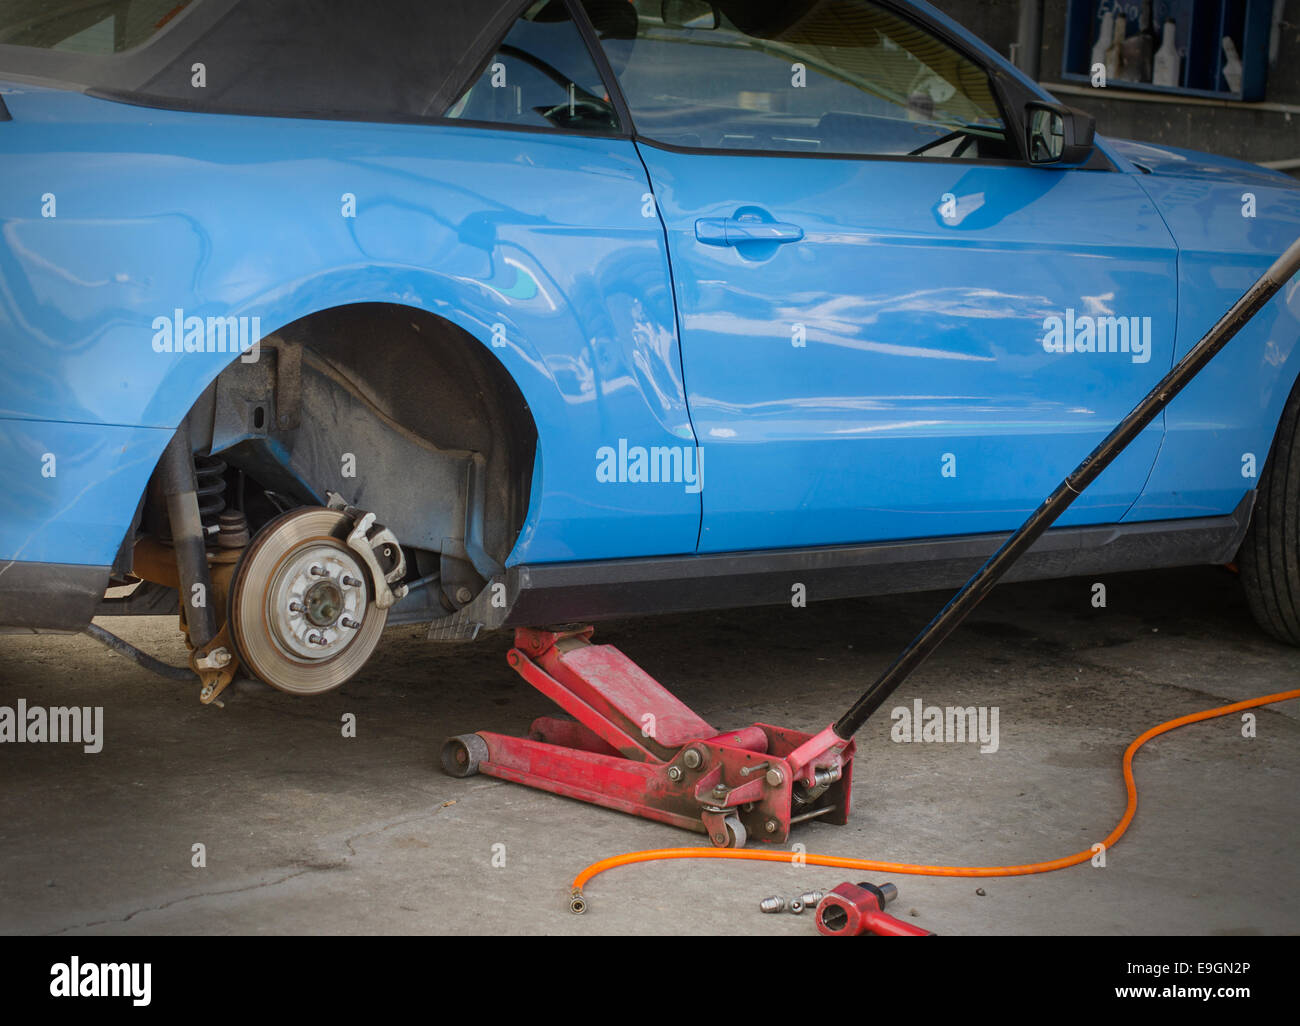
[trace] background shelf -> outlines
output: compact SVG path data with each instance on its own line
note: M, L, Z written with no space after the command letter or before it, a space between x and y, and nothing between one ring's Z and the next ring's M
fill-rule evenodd
M1172 18L1176 25L1176 46L1183 57L1178 86L1158 86L1151 83L1115 79L1107 82L1109 87L1250 101L1264 99L1272 0L1154 0L1152 25L1158 50L1165 20ZM1066 81L1091 81L1091 51L1097 39L1105 12L1127 17L1127 38L1131 38L1139 32L1140 0L1069 0L1064 42L1062 76ZM1222 72L1226 61L1221 43L1225 35L1233 40L1242 61L1241 89L1233 92Z

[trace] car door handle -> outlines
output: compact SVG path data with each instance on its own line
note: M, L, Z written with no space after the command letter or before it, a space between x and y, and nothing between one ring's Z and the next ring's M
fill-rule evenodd
M764 221L757 218L700 218L694 223L697 240L708 245L731 246L749 243L770 243L781 244L800 241L804 238L804 231L800 226L785 222Z

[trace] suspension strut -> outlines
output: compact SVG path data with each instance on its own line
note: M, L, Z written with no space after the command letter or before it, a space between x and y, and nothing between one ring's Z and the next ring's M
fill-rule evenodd
M194 462L192 457L188 419L182 421L165 450L160 462L161 480L178 571L181 601L184 607L190 641L195 648L206 646L217 633L215 610L211 601L212 585L206 554L206 545Z

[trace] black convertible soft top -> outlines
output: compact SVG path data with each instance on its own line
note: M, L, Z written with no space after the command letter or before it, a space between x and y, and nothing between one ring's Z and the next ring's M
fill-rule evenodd
M440 116L474 80L529 0L381 0L369 3L350 0L191 0L140 45L115 53L80 53L52 48L70 32L67 22L86 4L17 3L36 10L29 18L0 15L0 75L75 86L92 94L167 107L230 113L406 120ZM116 6L125 22L132 0L117 4L97 5L97 19ZM48 12L65 6L71 10L57 22ZM195 85L195 64L202 64L203 86Z

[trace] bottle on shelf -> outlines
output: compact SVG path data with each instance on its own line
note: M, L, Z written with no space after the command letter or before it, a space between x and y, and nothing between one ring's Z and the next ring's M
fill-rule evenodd
M1240 93L1242 89L1243 73L1243 66L1234 41L1226 35L1222 40L1222 45L1224 57L1223 74L1231 93Z
M1108 52L1114 37L1114 11L1106 11L1102 17L1099 33L1091 52L1089 68L1089 75L1098 64L1106 66L1108 62Z
M1106 72L1108 81L1116 80L1123 77L1123 42L1127 35L1127 19L1122 13L1115 18L1113 38L1106 51Z
M1162 28L1162 42L1153 59L1153 84L1161 86L1179 86L1181 77L1181 58L1178 52L1176 42L1176 22L1172 19L1167 19Z

